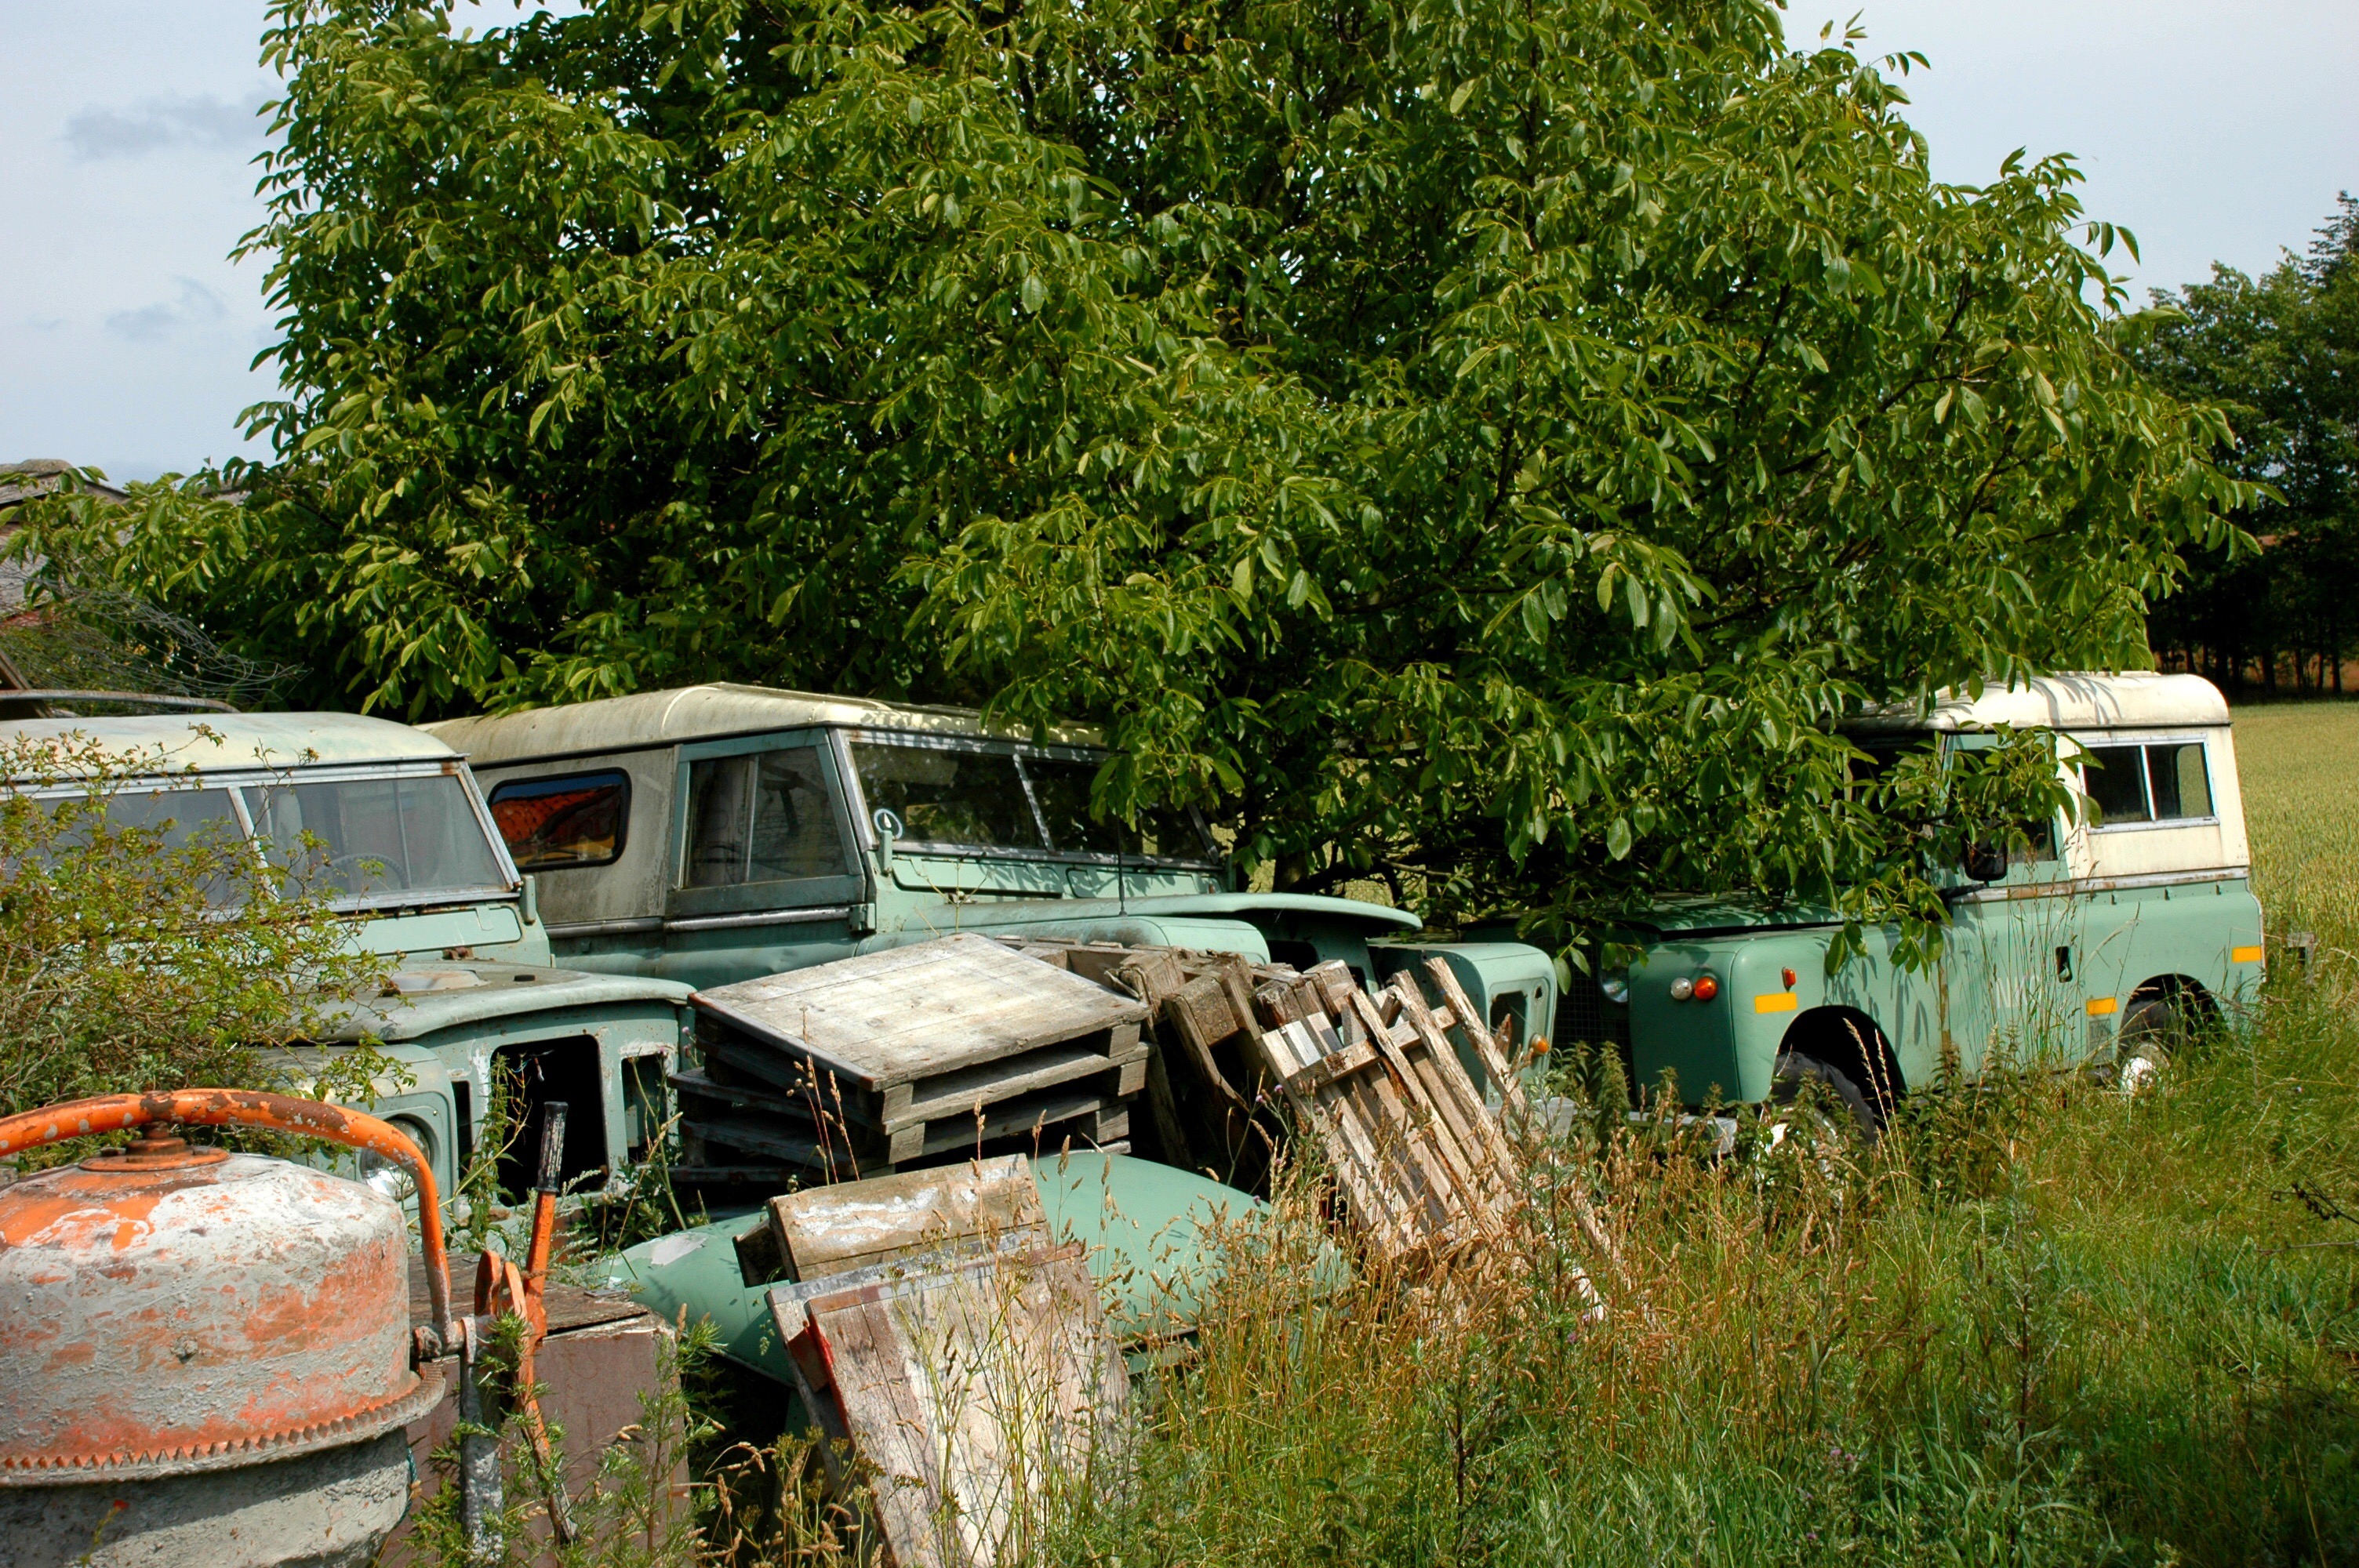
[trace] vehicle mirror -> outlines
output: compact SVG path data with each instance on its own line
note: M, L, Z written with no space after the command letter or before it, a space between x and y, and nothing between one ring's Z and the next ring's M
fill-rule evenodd
M2004 881L2008 872L2009 860L2003 844L1977 842L1968 846L1965 860L1965 874L1972 880L1983 882L1995 882Z
M872 822L877 836L880 866L890 867L896 841L904 835L904 826L895 812L888 808L879 807L872 815Z

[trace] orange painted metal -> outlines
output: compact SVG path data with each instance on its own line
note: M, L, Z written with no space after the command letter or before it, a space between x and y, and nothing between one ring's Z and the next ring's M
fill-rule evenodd
M401 1164L413 1177L419 1196L421 1245L427 1265L431 1321L442 1344L452 1339L451 1288L437 1185L431 1169L412 1141L388 1123L358 1111L310 1100L256 1091L198 1088L92 1098L0 1119L0 1157L73 1138L159 1123L254 1126L321 1139L371 1152Z
M156 1477L248 1465L363 1441L414 1420L441 1398L439 1372L415 1368L408 1309L408 1230L398 1206L364 1184L279 1160L200 1148L153 1132L126 1148L19 1179L0 1197L0 1487ZM264 1125L376 1150L421 1173L420 1198L434 1202L430 1175L402 1135L375 1119L285 1097L203 1090L92 1099L0 1120L0 1153L158 1121Z

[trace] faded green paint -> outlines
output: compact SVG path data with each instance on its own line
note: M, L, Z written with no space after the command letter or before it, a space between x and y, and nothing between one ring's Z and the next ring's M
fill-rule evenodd
M470 755L494 795L619 774L628 778L627 823L613 856L595 864L542 863L535 871L559 959L583 968L712 987L966 930L1221 951L1299 966L1340 959L1372 984L1435 955L1444 956L1489 1022L1513 1018L1519 1041L1548 1033L1557 1002L1553 965L1537 949L1519 943L1429 944L1412 940L1421 923L1412 913L1343 898L1241 891L1208 844L1162 841L1157 853L1059 851L1041 797L1027 784L1040 837L1021 847L909 842L878 822L855 747L908 748L967 762L1021 761L1022 767L1095 765L1105 757L1077 733L1044 746L990 730L975 713L713 685L432 726ZM723 887L691 886L693 770L746 757L768 759L797 773L802 810L823 812L830 829L813 840L826 864Z
M1052 1240L1082 1242L1092 1277L1101 1285L1112 1328L1125 1345L1191 1334L1223 1260L1223 1231L1266 1208L1258 1200L1202 1175L1130 1156L1076 1152L1034 1159L1033 1171ZM747 1286L740 1271L733 1238L762 1222L758 1210L748 1210L629 1249L609 1260L605 1278L671 1321L681 1312L712 1322L721 1351L731 1359L783 1384L791 1382L767 1306L767 1285ZM1326 1267L1333 1279L1343 1278L1343 1260L1331 1255Z
M1946 877L1950 920L1937 962L1914 972L1893 961L1896 929L1867 931L1864 953L1827 975L1825 959L1838 927L1824 911L1750 907L1725 900L1673 903L1633 920L1620 935L1643 949L1626 977L1632 1075L1647 1085L1674 1072L1682 1099L1767 1098L1779 1051L1813 1048L1841 1008L1866 1017L1887 1036L1903 1089L1933 1082L1948 1046L1968 1076L1980 1072L1999 1052L2060 1067L2109 1055L2121 1021L2139 998L2177 993L2216 1013L2250 1001L2261 979L2262 913L2251 885L2231 730L2216 692L2193 676L2073 676L2033 701L2019 690L1885 724L1930 730L1943 744L1972 744L1973 724L2050 715L2075 789L2096 787L2082 766L2101 748L2119 770L2131 751L2188 760L2185 788L2202 788L2208 810L2164 799L2160 784L2141 796L2147 817L2108 821L2087 808L2048 825L2054 852L1981 881L1956 871ZM1721 983L1712 1002L1671 998L1671 982L1708 973Z

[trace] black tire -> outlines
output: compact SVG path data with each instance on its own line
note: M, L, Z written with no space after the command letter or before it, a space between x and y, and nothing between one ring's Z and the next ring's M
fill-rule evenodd
M2117 1087L2130 1094L2146 1088L2168 1068L2172 1055L2197 1026L2199 1016L2186 1001L2177 995L2153 995L2136 1000L2125 1012L2116 1037L2114 1059Z
M1779 1106L1791 1105L1800 1097L1805 1083L1817 1083L1821 1101L1841 1107L1849 1113L1850 1128L1838 1130L1856 1138L1863 1146L1872 1146L1880 1135L1885 1118L1843 1070L1816 1058L1791 1052L1781 1053L1774 1063L1770 1101Z

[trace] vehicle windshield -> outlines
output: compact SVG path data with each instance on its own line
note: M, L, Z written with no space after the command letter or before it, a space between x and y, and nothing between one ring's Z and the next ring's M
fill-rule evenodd
M282 865L317 868L311 887L332 899L380 902L403 893L506 893L509 889L498 857L460 778L448 773L419 775L353 778L310 783L289 781L246 786L242 792L256 832Z
M1091 811L1091 789L1100 764L1096 760L1024 756L1019 762L1029 778L1053 848L1065 852L1101 855L1137 856L1191 861L1207 860L1208 851L1190 813L1165 808L1142 812L1136 828L1117 818L1098 819Z
M1075 855L1143 857L1202 861L1210 857L1191 817L1183 811L1144 813L1138 827L1093 815L1089 795L1099 761L860 738L851 741L851 752L869 811L890 811L901 826L897 836L907 841Z

